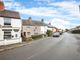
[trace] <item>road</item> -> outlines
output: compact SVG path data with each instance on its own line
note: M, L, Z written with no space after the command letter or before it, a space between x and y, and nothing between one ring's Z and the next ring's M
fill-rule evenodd
M76 36L72 34L66 33L64 33L64 34L59 37L60 38L53 37L47 38L43 40L38 40L31 43L30 44L23 47L18 48L11 50L0 53L0 60L80 60L80 39L78 38L77 40L77 36L76 38L77 34Z

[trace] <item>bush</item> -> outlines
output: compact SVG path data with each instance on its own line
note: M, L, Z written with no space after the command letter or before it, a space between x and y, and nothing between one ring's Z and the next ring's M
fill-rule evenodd
M72 31L71 32L71 33L80 34L80 30L74 30Z
M27 40L25 41L30 41L34 40L30 37L25 39Z
M44 34L43 33L44 37L48 37L46 36L48 35Z
M46 36L52 36L52 32L53 33L51 30L47 30L46 34L48 35Z
M22 38L22 41L26 41L26 37L24 35Z
M22 37L22 41L27 42L34 40L30 37L26 38L27 37Z
M24 40L22 41L28 42L34 40L40 39L41 38L46 37L46 34L43 34L39 35L32 35L32 36L27 38L25 37L21 38Z
M32 39L37 39L42 38L42 35L32 35L32 37L31 35Z

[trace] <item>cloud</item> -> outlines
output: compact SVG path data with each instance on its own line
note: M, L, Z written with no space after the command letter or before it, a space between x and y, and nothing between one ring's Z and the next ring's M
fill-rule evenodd
M59 28L62 28L62 29L68 28L68 26L70 25L70 22L66 20L63 20L63 19L58 19L58 18L55 18L51 20L51 23L54 26ZM68 26L65 25L68 25ZM66 27L65 26L66 26Z
M62 2L58 2L54 3L53 1L53 3L49 3L49 5L58 6L59 8L59 10L65 11L64 10L68 12L70 16L73 16L80 17L79 9L79 5L80 3L74 1L70 2L68 1L64 1Z
M55 9L51 7L34 7L30 8L26 8L20 9L21 8L15 10L21 13L21 14L25 14L33 16L43 16L56 18L61 18L65 19L65 17L68 21L69 20L75 19L73 17L69 16L65 15L67 16L61 14L59 14L64 12L62 10L61 12L56 9Z
M21 4L22 3L17 2L14 0L4 0L5 8L6 9L12 10L21 9L25 7Z
M44 21L47 23L51 23L51 25L61 29L72 28L76 26L80 25L80 24L69 22L71 21L61 19L59 18L54 18L48 21Z
M3 0L1 1L10 2L15 0Z
M50 3L46 4L51 7L43 6L45 7L32 7L28 8L24 6L26 5L19 3L21 2L17 2L13 0L9 0L8 1L6 0L5 1L6 10L7 9L14 10L20 12L22 14L34 16L38 17L37 16L39 17L40 15L40 17L43 16L47 18L48 17L49 17L53 18L48 21L45 22L51 22L52 25L60 28L64 28L62 29L73 27L78 25L80 24L75 23L71 23L71 21L76 21L80 19L79 7L79 3L74 1L69 1L55 2L50 2L50 0L33 0L36 1L41 1L45 2L45 1ZM9 2L10 1L11 1L11 3Z
M50 3L49 4L49 5L53 5L50 7L36 7L28 8L24 7L22 10L22 8L20 9L19 7L19 10L16 6L17 9L16 10L23 14L26 14L34 16L45 16L54 17L55 19L55 17L59 18L63 18L67 20L72 20L76 18L80 18L79 7L78 8L78 3L74 2L67 2L66 1L62 2ZM53 6L57 6L60 8L54 8Z
M52 7L54 6L50 7L37 7L27 8L20 3L19 2L15 2L14 0L10 3L9 2L5 2L6 9L13 9L18 11L23 14L26 14L38 16L43 16L56 17L60 17L62 18L66 17L64 18L70 17L70 19L75 16L76 17L78 17L80 14L79 15L79 10L77 4L69 2L61 2L53 3L49 3L49 5L59 6L60 7L56 9L54 8ZM63 12L65 13L69 13L66 15L64 15ZM47 2L48 1L49 1L51 0L47 0ZM45 1L46 1L46 0L44 0L43 1ZM40 0L39 1L42 1Z
M27 14L35 16L47 16L52 17L56 15L57 11L58 10L53 10L53 8L49 7L50 8L44 7L37 7L39 8L32 7L34 8L30 8L26 9L28 8L23 9L19 10L21 9L16 10L23 14Z
M35 0L33 1L44 2L50 2L52 0Z

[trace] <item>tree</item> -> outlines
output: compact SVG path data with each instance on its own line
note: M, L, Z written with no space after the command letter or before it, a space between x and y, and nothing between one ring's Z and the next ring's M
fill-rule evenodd
M52 35L53 32L51 30L47 30L46 34L49 36L53 36Z

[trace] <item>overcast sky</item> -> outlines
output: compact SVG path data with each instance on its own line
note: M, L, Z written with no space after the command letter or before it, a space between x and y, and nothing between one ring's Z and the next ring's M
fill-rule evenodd
M80 25L80 14L79 9L80 1L78 0L3 0L5 4L5 8L9 10L12 10L20 12L21 18L24 19L29 19L27 18L31 16L33 20L41 20L43 18L44 19L46 23L50 23L50 21L52 25L57 27L60 28L64 28L62 29L69 28L70 28Z

